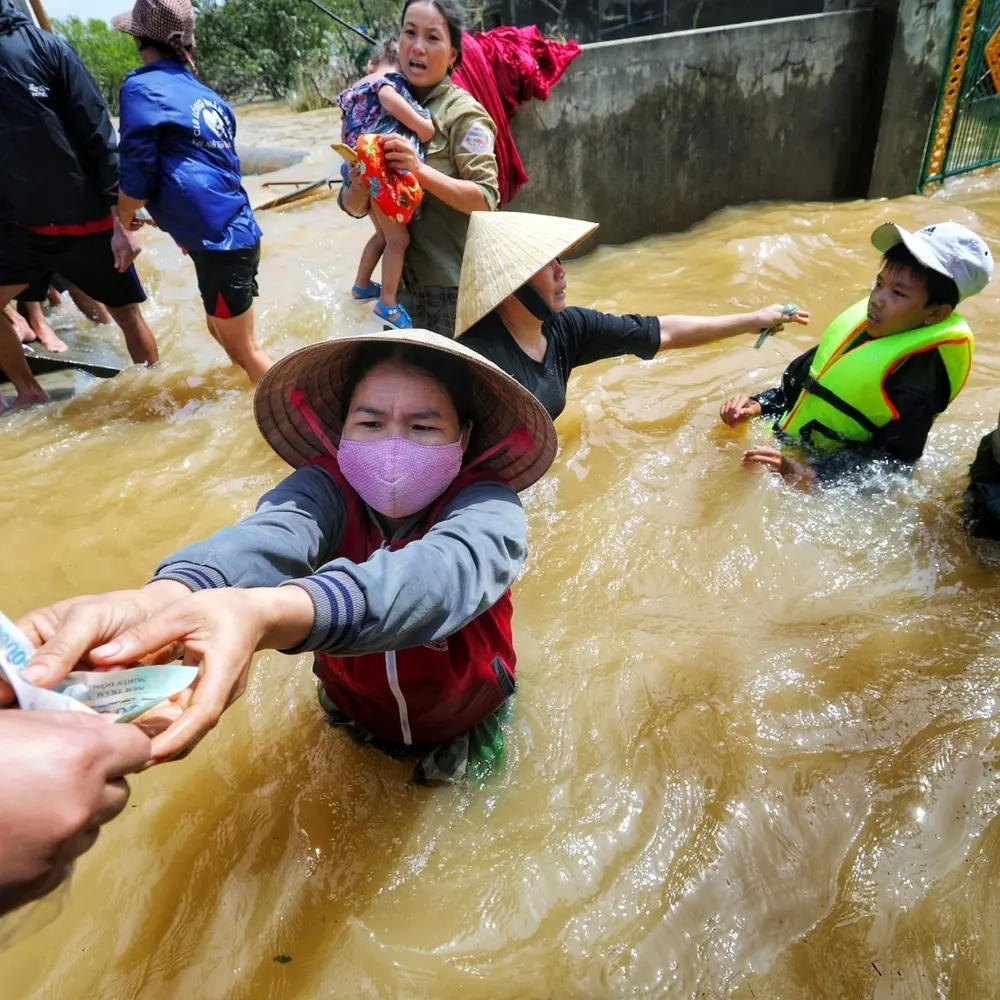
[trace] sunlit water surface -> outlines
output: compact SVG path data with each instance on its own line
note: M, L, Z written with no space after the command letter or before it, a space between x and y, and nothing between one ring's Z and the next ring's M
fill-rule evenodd
M789 330L756 352L749 338L642 362L630 358L595 365L574 376L554 469L527 497L532 555L515 592L519 691L505 770L483 790L425 790L408 786L409 769L330 731L316 705L308 657L261 656L246 695L191 758L135 778L131 806L79 865L63 915L37 936L0 957L0 995L6 998L118 998L529 997L985 998L1000 995L997 746L1000 732L997 549L963 534L958 499L975 446L998 410L997 286L968 303L966 314L980 337L974 372L964 393L937 424L915 477L806 495L740 468L747 442L768 440L765 425L729 432L716 419L726 394L766 387L873 278L878 260L867 239L876 224L962 220L1000 248L1000 177L970 178L931 198L837 204L755 206L723 212L687 233L602 250L569 266L570 301L617 312L721 312L794 299L814 311L813 328ZM255 432L250 394L205 331L192 267L162 234L152 233L139 263L164 363L105 382L78 376L75 397L0 421L2 608L9 615L77 593L141 584L161 557L250 511L257 497L287 471ZM275 357L316 340L377 326L348 293L368 223L353 224L329 201L263 216L260 340ZM243 117L243 141L312 149L305 164L247 182L256 204L265 198L261 180L333 174L333 115L254 112ZM117 346L114 331L90 332Z

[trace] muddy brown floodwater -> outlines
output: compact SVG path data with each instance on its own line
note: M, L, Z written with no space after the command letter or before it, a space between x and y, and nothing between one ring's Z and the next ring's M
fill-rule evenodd
M191 758L135 778L131 805L78 866L66 909L46 930L0 957L3 998L191 1000L339 997L413 997L982 998L1000 995L998 778L1000 550L964 536L957 502L975 446L1000 407L999 282L966 306L980 341L969 386L935 428L916 476L809 496L742 470L738 458L749 440L766 440L766 426L729 432L716 419L725 394L775 384L784 365L867 287L878 263L867 237L878 222L964 221L1000 248L1000 175L961 180L935 196L890 202L755 206L725 211L686 233L603 250L569 266L570 301L618 312L723 311L794 299L813 310L813 328L788 330L754 352L751 338L643 362L628 359L595 365L575 376L554 469L527 497L532 556L515 590L518 691L506 769L481 791L408 788L409 769L330 731L316 705L308 657L260 656L246 695ZM69 595L143 583L160 557L244 514L285 469L254 431L250 395L204 330L192 268L162 234L151 234L139 263L164 364L102 383L80 376L74 398L0 421L2 608L10 616ZM272 356L340 332L377 327L348 293L367 224L352 224L330 201L263 217L260 338ZM334 170L332 114L245 114L243 141L312 149L310 160L277 176L312 178Z

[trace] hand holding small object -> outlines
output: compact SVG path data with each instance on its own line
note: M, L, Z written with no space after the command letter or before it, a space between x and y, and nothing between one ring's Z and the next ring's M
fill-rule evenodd
M759 349L769 336L783 329L785 322L793 322L803 325L808 325L811 313L792 303L783 306L775 304L761 311L761 317L762 323L760 333L754 345L754 349Z

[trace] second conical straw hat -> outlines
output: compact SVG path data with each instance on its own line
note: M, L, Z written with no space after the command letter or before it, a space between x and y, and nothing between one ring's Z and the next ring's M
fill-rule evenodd
M598 228L597 223L559 217L524 213L476 211L471 214L461 270L456 319L456 336L461 335L555 258L570 251Z

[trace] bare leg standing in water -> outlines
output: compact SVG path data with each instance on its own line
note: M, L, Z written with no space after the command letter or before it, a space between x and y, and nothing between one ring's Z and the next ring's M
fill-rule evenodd
M31 343L37 339L34 332L25 320L15 308L11 305L7 305L3 310L4 314L14 330L22 344Z
M0 286L0 367L9 381L13 384L17 394L13 407L22 407L49 401L48 394L31 372L26 361L20 338L7 317L7 307L19 292L24 291L27 285L15 285L13 286ZM6 401L0 393L0 408L6 408Z
M144 363L151 366L158 362L158 350L154 337L142 316L138 303L117 307L108 307L109 313L123 333L131 360L136 363Z
M224 319L217 316L207 316L207 323L210 333L224 349L231 360L245 371L254 385L274 363L256 342L254 309L252 307L239 316Z
M112 323L112 318L106 306L93 298L77 286L69 283L65 283L65 288L79 311L93 322L106 325ZM54 285L49 288L48 300L53 307L58 307L62 305L61 291ZM54 281L60 280L58 275L54 277Z

